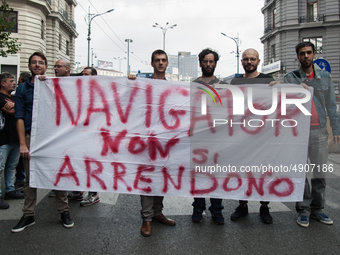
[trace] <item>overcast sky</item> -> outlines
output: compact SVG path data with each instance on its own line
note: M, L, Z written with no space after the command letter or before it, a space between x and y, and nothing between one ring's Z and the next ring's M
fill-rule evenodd
M222 32L231 37L237 37L238 33L241 41L240 49L243 53L246 48L254 48L258 50L262 59L263 53L263 45L259 39L263 34L264 27L262 9L265 0L118 0L77 0L78 5L75 9L75 21L79 35L76 39L76 61L83 65L87 65L87 25L84 19L90 6L91 13L95 14L105 12L110 9L114 9L114 11L93 19L91 27L91 47L97 56L94 60L95 67L98 60L113 62L114 69L119 71L119 61L114 59L127 57L127 44L124 39L133 39L129 49L134 53L130 55L130 61L131 71L151 72L150 59L151 53L156 49L163 49L163 34L161 29L152 27L155 22L163 26L169 21L169 25L178 24L175 28L167 30L165 50L170 55L177 55L177 51L187 51L197 55L202 49L209 47L217 51L221 57L214 74L226 77L236 72L236 55L232 51L236 52L236 45L234 41L220 34ZM126 74L127 63L125 59L121 63L121 70ZM239 72L243 73L242 65Z

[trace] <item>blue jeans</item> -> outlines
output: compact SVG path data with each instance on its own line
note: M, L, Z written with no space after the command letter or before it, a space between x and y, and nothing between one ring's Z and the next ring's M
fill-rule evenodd
M221 210L224 208L222 204L222 199L220 199L210 198L211 207L210 205L209 210L210 211L212 215L213 214L217 213L221 213ZM205 198L194 198L194 201L192 205L195 208L192 210L197 211L203 213L203 212L206 208Z
M311 163L315 165L313 173L313 177L310 184L307 177L305 181L305 186L303 198L303 201L296 203L296 209L299 215L304 215L308 216L312 213L313 214L317 214L321 213L324 207L325 203L326 176L326 172L321 171L323 164L327 164L328 156L328 135L326 126L321 128L315 129L310 131L309 143L308 148L308 156Z
M15 179L16 167L18 163L20 155L20 148L19 143L10 143L12 144L7 144L0 146L0 186L1 184L1 176L3 171L4 171L5 181L5 193L7 193L15 190L15 185L14 187ZM0 189L0 196L1 194L1 187Z

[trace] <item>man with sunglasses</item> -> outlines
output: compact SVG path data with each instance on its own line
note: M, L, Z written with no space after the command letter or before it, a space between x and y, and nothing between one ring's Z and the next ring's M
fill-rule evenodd
M56 77L63 77L70 76L70 62L66 60L62 59L61 59L57 61L54 66L54 70Z

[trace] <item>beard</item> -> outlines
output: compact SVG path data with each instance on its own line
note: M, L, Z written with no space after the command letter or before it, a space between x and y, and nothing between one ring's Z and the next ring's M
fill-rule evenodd
M302 61L304 62L300 62L300 63L303 69L304 68L310 68L312 66L313 62L311 61L307 61L309 62Z
M244 65L244 69L246 73L252 73L256 71L257 70L257 66L249 65L245 66ZM253 68L248 68L251 67Z
M202 68L202 73L203 75L208 77L213 76L215 68L216 67L208 68L210 69L202 67L201 70Z

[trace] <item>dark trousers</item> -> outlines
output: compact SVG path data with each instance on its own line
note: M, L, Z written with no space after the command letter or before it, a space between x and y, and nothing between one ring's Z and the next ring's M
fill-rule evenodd
M223 208L224 208L222 204L222 199L220 199L210 198L211 207L210 205L209 210L212 213L210 214L220 213ZM192 205L194 207L193 211L198 211L202 213L206 208L206 205L205 198L194 198L194 201Z

